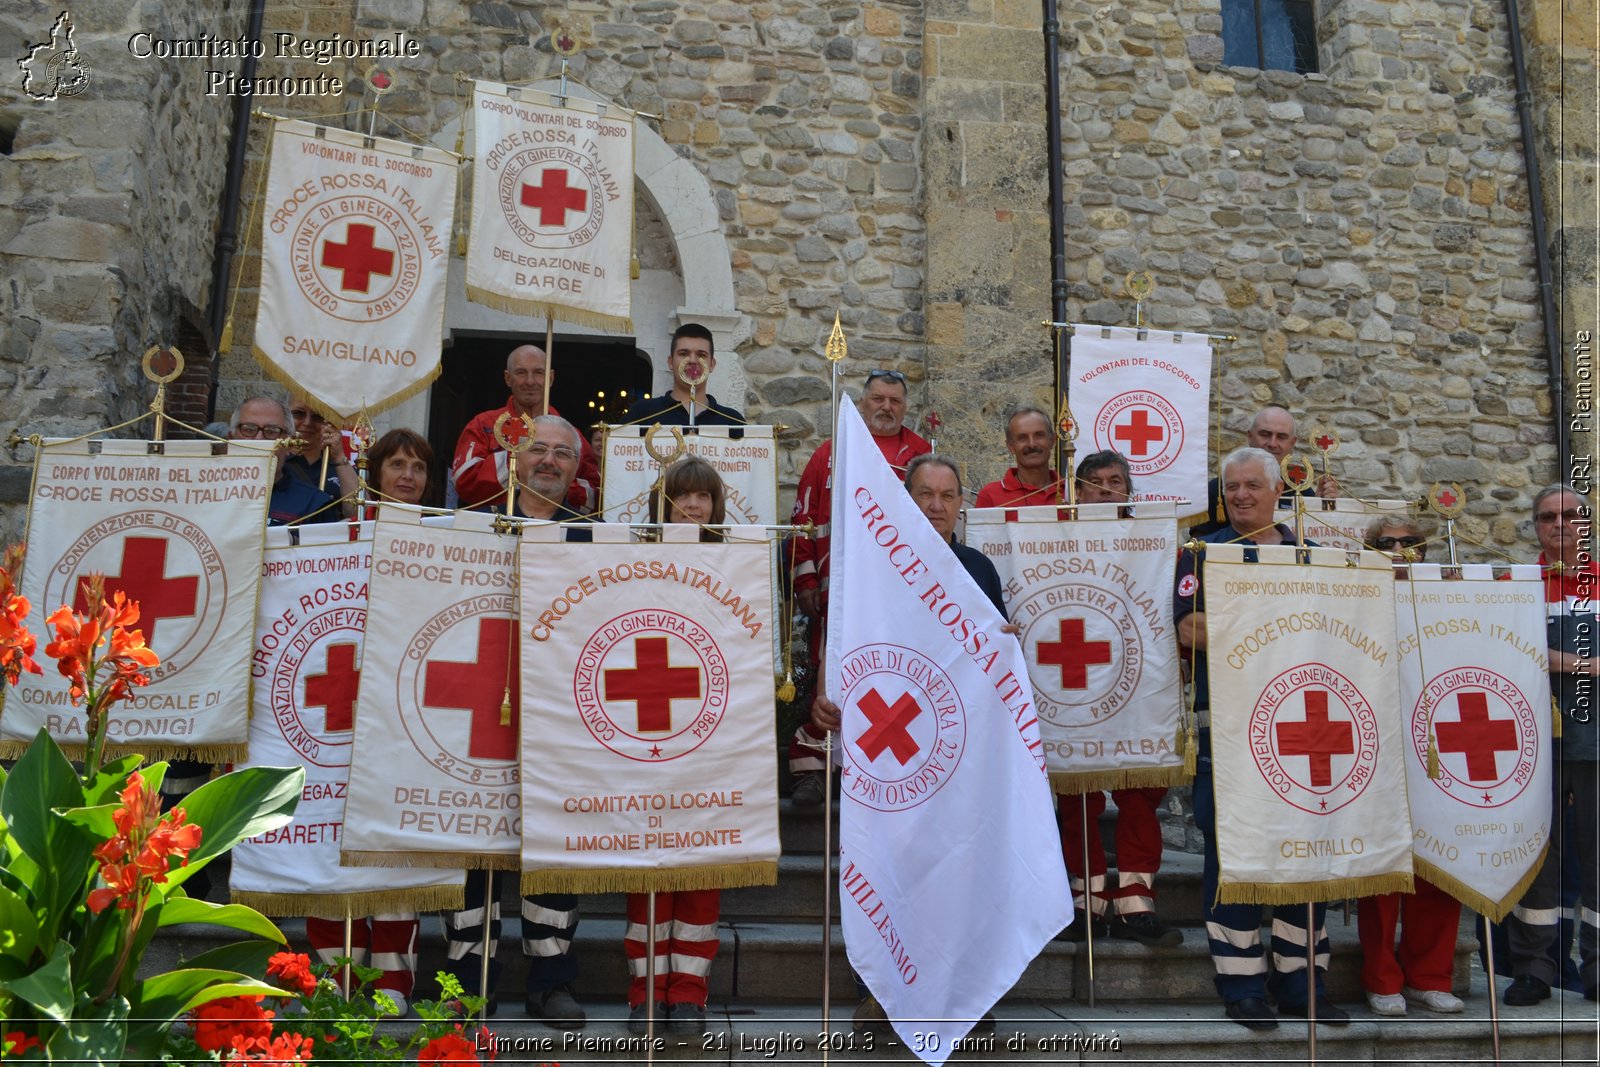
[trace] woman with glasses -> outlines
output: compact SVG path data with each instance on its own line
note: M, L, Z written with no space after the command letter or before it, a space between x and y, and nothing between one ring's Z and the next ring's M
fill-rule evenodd
M1362 981L1371 1011L1382 1016L1405 1016L1409 1002L1436 1013L1460 1013L1464 1003L1450 991L1461 903L1436 886L1419 877L1411 894L1390 893L1361 899L1358 912L1358 931L1363 953ZM1425 559L1428 539L1416 520L1404 515L1385 515L1371 520L1364 539L1368 548L1390 555L1398 568Z
M656 960L652 995L647 998L645 984L648 933L648 893L630 893L627 897L627 927L623 946L631 978L628 993L630 1032L644 1034L651 1002L658 1027L687 1034L700 1034L705 1030L709 969L719 947L720 889L702 889L655 893ZM726 521L725 486L715 468L705 460L691 455L667 469L661 487L650 492L650 522L699 524L701 542L720 542L724 534L715 528Z

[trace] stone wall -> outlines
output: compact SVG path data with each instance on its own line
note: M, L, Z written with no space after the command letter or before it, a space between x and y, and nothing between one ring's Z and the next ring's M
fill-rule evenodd
M1513 554L1527 552L1529 488L1557 471L1531 237L1502 8L1493 3L1340 1L1318 5L1326 75L1222 67L1221 15L1217 0L1181 0L1176 5L1063 3L1061 21L1070 318L1132 325L1135 305L1122 289L1128 271L1151 271L1158 289L1144 307L1148 326L1238 336L1217 346L1216 448L1237 446L1255 409L1275 402L1342 432L1335 468L1351 491L1367 496L1415 495L1436 479L1460 481L1475 499L1462 530ZM997 416L1014 394L1049 400L1048 342L1039 322L1049 309L1039 6L1022 0L932 0L925 33L928 230L928 352L940 375L933 394L980 479L999 471Z
M139 372L139 355L153 343L173 341L180 318L206 306L231 110L203 97L203 84L174 64L135 59L125 45L131 33L144 29L183 35L205 29L234 36L243 30L242 15L215 1L177 7L150 0L73 6L75 43L90 73L85 93L44 102L27 98L8 74L0 114L14 131L9 157L0 157L0 272L7 280L0 298L0 388L6 395L0 433L72 435L126 420L142 410L153 393ZM0 541L21 536L31 471L31 448L0 459ZM0 13L0 53L21 57L29 45L47 39L58 9L33 5Z

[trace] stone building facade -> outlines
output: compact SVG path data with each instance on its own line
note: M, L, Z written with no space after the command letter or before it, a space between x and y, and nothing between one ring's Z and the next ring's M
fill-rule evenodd
M1562 473L1554 429L1577 399L1549 378L1505 9L1491 0L1322 0L1316 5L1320 74L1223 66L1221 0L1060 2L1069 316L1076 321L1133 324L1126 274L1148 270L1157 287L1142 309L1148 326L1235 336L1217 347L1213 441L1220 450L1237 444L1254 409L1276 402L1342 433L1335 467L1351 490L1369 496L1416 495L1436 479L1462 482L1475 499L1463 531L1514 557L1528 554L1530 490ZM584 43L568 68L581 90L646 113L639 152L635 347L651 360L660 388L667 336L678 318L706 321L720 340L714 393L786 429L782 482L790 487L827 427L829 390L822 346L837 310L850 341L849 383L882 365L911 376L913 419L938 411L942 443L980 484L1003 469L999 417L1018 399L1051 406L1049 241L1041 5L1037 0L568 0L267 0L265 32L364 39L405 32L422 45L383 104L379 130L454 148L469 77L542 84L561 74L550 36L560 26ZM73 6L76 43L92 77L82 96L37 102L8 82L0 107L0 257L6 278L0 333L0 433L75 433L131 417L150 397L136 370L140 351L185 329L203 349L232 102L206 93L206 68L238 69L238 60L134 58L129 35L238 37L246 19L238 4L97 0ZM1530 0L1522 5L1567 372L1576 382L1573 341L1594 309L1593 0ZM219 414L265 381L249 354L259 264L248 232L237 263L233 341L216 365ZM269 47L259 76L337 75L357 85L338 98L259 97L261 110L365 129L358 63L277 60ZM542 336L544 326L466 304L457 279L446 317L447 338ZM27 4L0 15L0 51L19 55L48 30L55 11ZM1 533L15 536L28 481L27 450L0 464ZM253 219L267 123L254 122L241 218ZM427 396L389 415L390 422L426 425Z

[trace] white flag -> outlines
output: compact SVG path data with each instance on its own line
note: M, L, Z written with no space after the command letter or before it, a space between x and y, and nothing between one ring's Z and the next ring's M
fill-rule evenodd
M942 1064L959 1041L1073 915L1027 666L1019 641L1001 631L1004 619L906 494L851 403L842 403L834 440L832 589L827 636L826 690L842 709L841 922L849 958L909 1047L929 1063Z
M263 218L260 299L254 339L254 354L278 376L305 392L326 412L343 419L392 407L429 385L439 374L446 283L457 174L456 158L443 150L281 119L273 124L266 210Z
M1179 514L1203 511L1205 503L1196 490L1207 482L1209 398L1212 354L1209 340L1203 335L1127 328L1077 325L1072 343L1073 373L1070 385L1073 408L1091 445L1079 444L1086 450L1113 450L1127 457L1142 500L1190 500Z

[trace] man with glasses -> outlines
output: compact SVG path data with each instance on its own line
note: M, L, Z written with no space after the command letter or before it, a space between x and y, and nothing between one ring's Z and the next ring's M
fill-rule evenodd
M708 382L716 364L713 335L707 327L691 322L680 325L671 338L667 366L671 382L670 391L659 396L639 400L630 407L623 419L624 424L654 424L686 426L691 424L690 409L692 405L694 425L744 425L747 421L740 411L719 403L708 391Z
M358 485L357 473L346 457L339 428L316 411L304 394L291 398L289 412L292 419L294 435L306 442L300 450L284 457L283 466L288 475L321 490L332 498L343 501L342 508L345 517L353 518L355 514L355 496ZM326 479L319 484L325 453L327 457Z
M1005 428L1005 443L1017 464L1006 471L1000 480L986 484L977 495L976 506L980 508L1031 506L1050 506L1064 503L1063 487L1058 474L1050 465L1056 439L1051 416L1033 405L1016 408L1008 417Z
M797 525L813 523L817 532L811 537L797 536L793 541L793 585L798 606L811 620L810 656L815 678L826 600L828 575L832 440L823 443L809 460L799 481L791 522ZM869 373L857 406L875 442L887 462L903 477L912 459L932 451L930 443L903 424L907 409L908 383L904 372L877 368ZM791 797L797 806L815 806L822 803L822 733L806 722L797 730L789 750L789 765L794 781Z
M1270 405L1258 412L1246 434L1246 447L1264 450L1280 462L1293 451L1298 441L1294 418L1285 408ZM1205 519L1190 526L1188 533L1194 537L1201 537L1223 528L1228 522L1218 478L1212 478L1208 485L1208 506ZM1321 475L1315 490L1320 497L1330 499L1340 496L1340 487L1332 475Z
M504 406L479 413L464 428L459 438L451 468L454 490L461 507L472 507L503 498L507 487L506 453L494 439L493 428L501 414L508 414L514 419L522 415L533 417L560 414L552 407L545 409L546 376L550 373L546 352L530 344L514 348L508 355L503 379L511 394ZM592 511L597 501L600 476L597 458L587 441L583 441L576 475L568 490L567 502L578 511Z
M1534 532L1540 546L1539 562L1545 573L1551 687L1560 711L1561 736L1554 741L1552 840L1543 865L1506 922L1513 980L1502 997L1508 1006L1531 1006L1551 997L1551 986L1560 976L1550 950L1558 938L1561 915L1560 882L1565 852L1576 849L1581 873L1578 933L1581 979L1586 1000L1596 1001L1600 983L1600 840L1600 775L1600 724L1596 718L1596 699L1600 662L1595 597L1600 594L1600 567L1595 562L1593 534L1594 509L1572 484L1546 486L1533 500ZM1571 797L1575 834L1566 835L1563 817Z
M306 521L321 522L338 521L342 516L332 497L308 481L290 476L286 468L286 452L280 448L276 453L275 479L269 502L268 515L269 525L295 525ZM291 435L290 411L280 402L270 397L258 396L242 401L230 421L229 439L272 442Z

